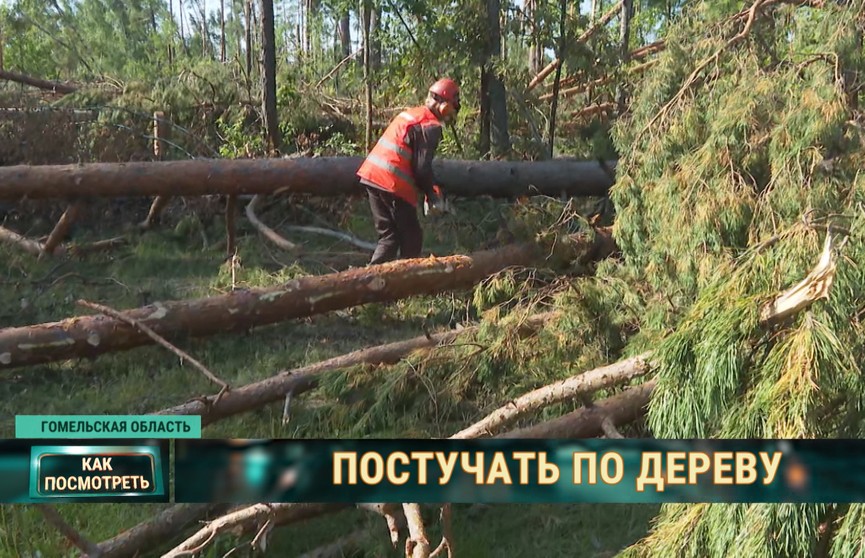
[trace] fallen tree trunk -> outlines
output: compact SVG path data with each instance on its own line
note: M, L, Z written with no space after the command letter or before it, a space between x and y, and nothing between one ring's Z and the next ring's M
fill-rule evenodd
M580 395L597 391L615 385L619 385L637 377L647 374L652 368L649 352L586 372L532 391L525 394L494 411L484 418L452 436L451 439L471 439L493 434L495 430L511 423L526 414L552 404L571 399Z
M389 302L413 296L436 294L470 287L482 280L509 267L544 265L550 251L535 243L524 243L462 256L435 257L399 261L320 276L303 277L276 287L236 291L229 294L186 301L159 302L122 313L127 317L142 323L164 338L193 337L246 329L375 302ZM55 322L0 330L0 370L81 357L91 357L154 343L151 337L129 323L102 315L88 315ZM613 251L614 246L609 229L598 229L595 235L558 239L556 259L584 262L604 257Z
M130 558L137 555L144 549L157 548L172 539L187 526L202 519L210 513L221 514L229 508L229 504L176 504L164 510L151 519L135 526L97 545L99 558Z
M558 418L501 434L494 437L505 439L580 439L601 436L603 421L608 418L617 426L626 425L645 415L651 395L656 383L654 379L641 385L625 389L622 393L600 401L594 402L592 406L581 408Z
M287 192L320 196L341 196L363 192L355 174L363 159L359 157L318 157L314 158L225 160L205 159L159 162L107 163L32 166L24 165L0 167L0 200L89 197L175 196L269 194ZM613 182L597 162L556 159L547 162L436 160L433 165L441 187L449 196L474 196L515 197L540 194L558 197L562 193L578 196L597 196L606 194ZM606 163L614 168L615 161Z
M267 404L282 400L289 393L295 396L315 388L323 373L363 364L370 365L393 364L405 358L414 351L431 348L449 343L457 337L478 331L475 326L441 333L420 336L410 339L362 349L305 366L281 372L269 378L228 391L220 397L216 394L195 399L182 404L153 413L157 415L200 415L202 427L231 416L259 408ZM528 330L538 329L553 313L544 313L527 318L524 328Z
M215 395L195 399L180 405L159 411L153 414L162 415L200 415L202 427L231 416L252 410L273 402L280 401L289 393L295 396L315 388L321 375L326 372L363 364L377 365L395 363L416 350L433 347L440 344L450 342L458 335L474 329L467 328L459 331L451 331L428 336L420 336L415 338L360 350L306 366L281 372L274 376L227 392L220 398Z
M277 524L290 523L339 511L349 506L344 504L285 503L276 503L272 504L255 504L223 516L213 521L172 550L162 555L162 558L177 558L196 554L205 548L218 534L229 531L247 531L258 528L259 523L270 522Z
M78 87L42 79L4 70L0 70L0 79L32 86L41 89L51 91L62 94L68 94L76 92Z

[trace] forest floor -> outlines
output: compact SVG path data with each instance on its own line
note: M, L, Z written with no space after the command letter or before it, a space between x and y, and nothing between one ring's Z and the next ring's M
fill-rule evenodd
M110 252L65 260L36 258L9 246L0 246L0 256L6 264L0 271L0 327L27 325L91 313L75 304L81 298L123 310L157 301L215 295L232 290L232 273L225 257L225 224L217 200L175 199L166 210L161 224L148 232L134 232L130 226L146 216L149 200L102 201L90 207L74 229L72 241L88 241L127 233L130 245ZM472 319L467 314L470 292L436 297L418 297L389 304L375 304L239 333L181 341L177 343L233 387L261 379L281 371L369 346L408 338ZM0 384L0 437L14 437L15 414L146 414L219 390L191 366L181 366L176 357L163 349L151 346L92 359L23 368L3 372ZM530 556L607 557L646 534L658 506L616 505L528 505L462 506L454 507L455 546L459 557ZM375 238L366 201L359 197L333 210L334 202L304 210L283 201L261 208L259 217L290 240L303 243L309 255L297 258L263 241L238 207L238 253L242 260L233 277L237 288L275 285L297 276L320 274L365 265L369 254L341 241L313 234L281 232L280 223L323 225L322 221L372 243ZM329 417L323 395L317 389L293 403L290 423L282 426L282 405L272 405L220 421L202 430L204 438L445 437L465 426L452 421L418 420L413 417L371 430L346 428ZM277 530L268 549L280 556L296 556L362 528L369 534L366 556L395 556L382 519L353 510ZM426 251L438 255L472 252L484 247L496 233L504 201L459 200L455 215L424 222ZM70 556L75 554L33 506L0 506L0 556ZM64 504L58 509L69 522L92 541L102 541L150 517L161 505ZM38 236L49 233L53 220L33 221L29 212L17 219L10 213L5 225L23 234ZM483 410L506 400L506 394L486 390L471 404ZM209 549L204 556L222 556L238 543L227 536ZM430 536L437 541L439 523L430 517ZM63 209L56 206L52 219Z

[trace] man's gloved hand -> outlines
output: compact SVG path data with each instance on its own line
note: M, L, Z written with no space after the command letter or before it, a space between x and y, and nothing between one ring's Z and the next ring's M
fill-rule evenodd
M435 196L431 199L427 197L424 202L424 214L427 216L435 216L440 215L446 212L446 207L443 199L439 196Z
M448 212L447 206L442 193L438 186L433 186L433 192L434 194L432 198L426 196L424 203L424 214L427 216L436 216Z

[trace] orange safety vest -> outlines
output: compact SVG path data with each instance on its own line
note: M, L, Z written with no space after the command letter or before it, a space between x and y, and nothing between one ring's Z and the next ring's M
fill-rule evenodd
M412 148L405 143L409 127L419 124L424 127L441 125L436 116L425 105L403 111L393 120L377 143L370 152L356 174L363 180L390 192L417 207L418 195L411 165L412 155Z

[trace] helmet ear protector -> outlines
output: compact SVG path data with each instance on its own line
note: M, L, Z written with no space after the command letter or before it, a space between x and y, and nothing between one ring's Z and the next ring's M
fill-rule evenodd
M458 94L453 101L448 101L436 93L430 92L430 95L436 104L436 107L441 117L446 119L454 117L457 115L460 109L460 104Z

